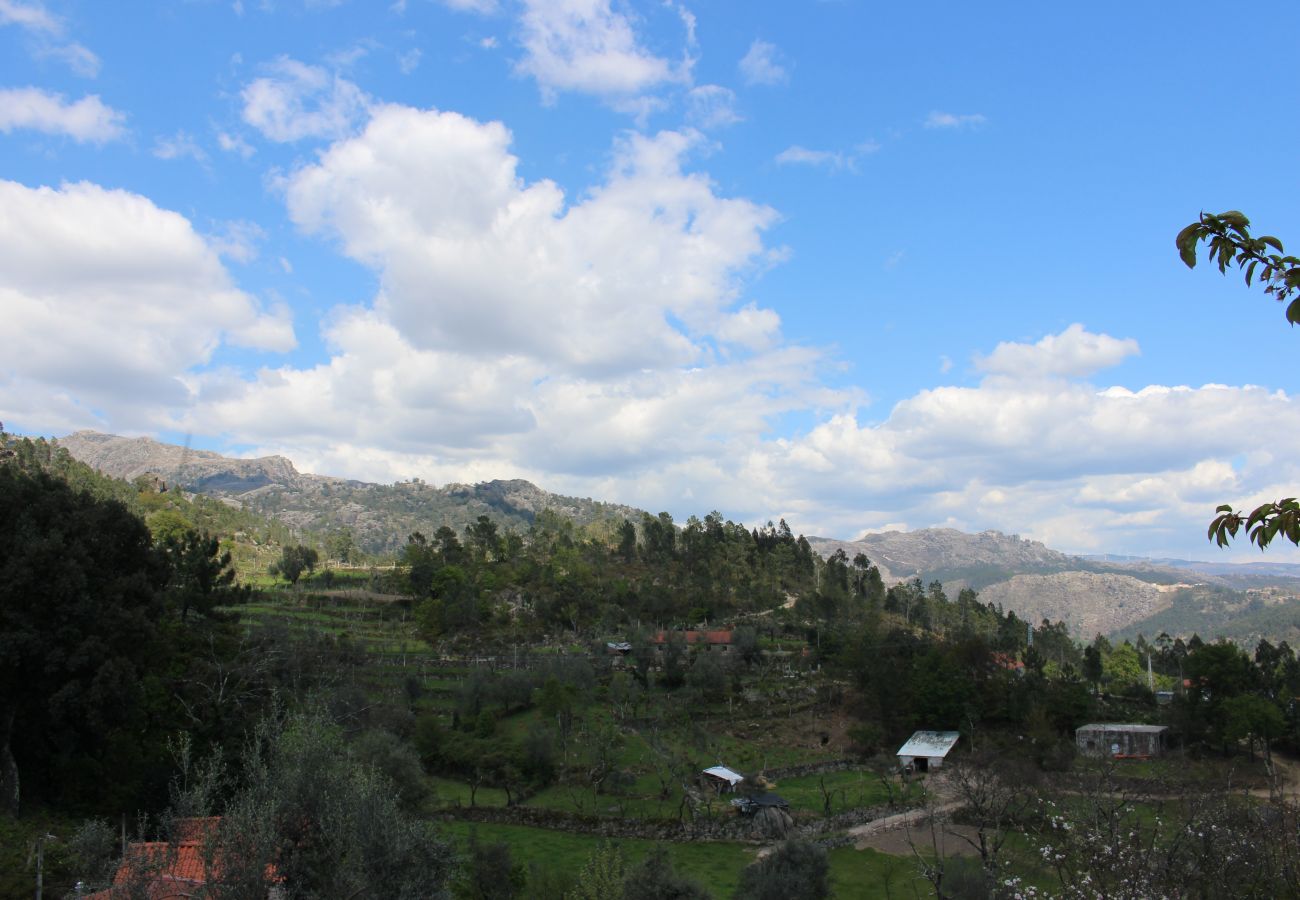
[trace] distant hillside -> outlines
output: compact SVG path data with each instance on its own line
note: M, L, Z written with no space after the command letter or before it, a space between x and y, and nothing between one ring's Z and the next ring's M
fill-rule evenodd
M1249 647L1255 646L1262 637L1276 643L1284 640L1295 647L1300 640L1300 598L1294 590L1280 587L1242 591L1207 585L1179 589L1172 595L1170 605L1147 618L1133 623L1115 633L1116 638L1132 638L1141 633L1150 637L1165 632L1173 636L1184 636L1195 633L1207 640L1225 638Z
M1064 621L1075 635L1086 640L1097 634L1108 634L1145 619L1170 606L1176 587L1152 584L1127 575L1078 571L1071 571L1044 575L1024 574L987 587L980 594L980 600L999 604L1005 609L1014 610L1021 618L1036 624L1045 618Z
M843 548L850 559L862 552L879 568L887 583L920 577L927 582L937 579L947 584L959 582L976 589L1027 572L1046 573L1080 569L1080 560L1049 548L1040 542L1027 540L993 531L970 534L951 529L925 529L909 532L892 531L869 535L852 542L823 538L809 538L813 549L825 556Z
M450 484L439 488L417 481L383 485L298 472L290 460L277 456L238 460L208 451L197 451L144 438L128 438L83 430L57 441L75 457L108 475L131 479L148 473L192 492L207 494L306 532L322 533L340 527L350 528L358 548L374 553L393 551L404 544L408 535L417 530L430 535L443 524L458 531L485 514L502 526L525 531L542 510L551 510L581 525L630 519L639 522L643 511L627 506L553 494L522 480L492 481L475 485Z
M64 446L43 439L10 438L0 453L0 461L11 462L27 471L44 471L65 481L78 491L84 491L102 499L118 500L145 521L156 534L173 533L187 527L217 536L232 554L237 571L243 576L264 572L268 563L278 554L278 548L291 540L290 530L281 523L211 496L174 490L159 490L164 486L158 479L149 477L138 484L97 470L72 456Z
M825 557L842 548L850 559L862 552L880 571L887 584L919 577L943 582L950 596L966 586L1030 621L1063 620L1083 639L1099 632L1122 635L1133 633L1220 636L1247 641L1257 638L1300 640L1300 584L1295 567L1279 564L1238 566L1130 557L1077 557L1054 550L1041 543L994 531L968 534L950 528L871 534L857 541L809 538L813 550ZM59 440L73 456L107 474L128 480L147 474L301 532L319 535L340 527L351 528L357 547L372 553L392 552L416 529L430 535L442 524L459 531L483 514L505 527L525 531L542 510L552 510L580 525L601 523L610 528L626 517L638 523L644 513L630 506L551 494L526 481L513 480L435 487L417 481L383 485L299 472L286 458L234 459L141 438L129 438L84 431Z
M887 584L918 577L928 584L932 580L942 581L951 597L961 586L976 589L983 601L996 603L1029 621L1064 621L1080 639L1139 628L1153 636L1152 625L1185 624L1186 631L1168 630L1189 635L1208 620L1203 616L1181 616L1170 610L1188 596L1190 589L1213 591L1243 606L1248 599L1235 588L1234 577L1255 585L1259 579L1271 583L1287 583L1290 579L1252 573L1226 575L1214 574L1137 557L1084 558L1061 553L1039 542L993 531L969 534L952 529L925 529L912 532L889 532L868 535L853 543L812 537L812 547L824 556L842 548L851 560L859 552L880 568ZM1224 620L1214 619L1217 628Z

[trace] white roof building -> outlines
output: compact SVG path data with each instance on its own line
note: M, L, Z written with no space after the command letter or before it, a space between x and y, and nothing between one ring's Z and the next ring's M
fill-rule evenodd
M958 741L961 733L954 731L923 731L916 731L897 753L899 765L904 767L911 765L919 771L940 768L948 754Z
M718 765L702 770L702 774L727 782L730 787L734 787L744 780L744 776L722 765Z

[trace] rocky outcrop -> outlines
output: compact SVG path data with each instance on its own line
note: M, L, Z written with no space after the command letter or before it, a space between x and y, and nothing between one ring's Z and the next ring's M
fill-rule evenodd
M1098 634L1108 634L1149 617L1171 605L1174 592L1127 575L1073 571L1044 575L1017 575L1006 581L986 587L980 594L981 601L999 604L1029 622L1036 624L1044 619L1064 621L1076 636L1086 639Z
M1061 571L1081 567L1079 559L1049 548L1042 543L991 530L973 534L945 528L903 532L893 531L867 535L851 542L822 538L809 538L813 549L825 557L842 548L850 559L861 552L879 568L886 582L896 582L918 576L927 579L978 581L980 575L997 580L1027 571Z

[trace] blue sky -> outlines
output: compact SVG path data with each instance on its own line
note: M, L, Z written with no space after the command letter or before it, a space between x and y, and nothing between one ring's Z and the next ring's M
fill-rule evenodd
M1262 292L1177 261L1172 236L1201 210L1244 209L1262 231L1300 242L1295 65L1275 40L1300 25L1295 3L1264 3L1229 21L1218 4L1020 4L726 3L512 0L84 2L0 0L0 309L7 337L0 369L0 419L19 433L58 435L82 428L155 436L242 455L283 453L304 470L382 481L419 477L435 483L524 476L549 489L690 515L716 510L753 525L783 515L797 531L846 538L882 528L999 528L1075 551L1256 559L1243 545L1227 555L1204 542L1204 527L1219 501L1247 505L1297 492L1295 333Z

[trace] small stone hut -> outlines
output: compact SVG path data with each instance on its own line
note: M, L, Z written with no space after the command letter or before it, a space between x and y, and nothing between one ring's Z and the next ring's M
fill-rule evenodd
M1076 744L1081 754L1094 757L1129 758L1149 758L1161 756L1165 752L1168 727L1159 725L1104 723L1084 725L1076 730Z

